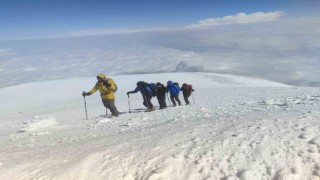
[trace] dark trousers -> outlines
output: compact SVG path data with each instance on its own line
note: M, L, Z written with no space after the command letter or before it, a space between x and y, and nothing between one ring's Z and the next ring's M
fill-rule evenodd
M170 98L173 104L173 106L176 106L176 102L174 101L177 101L180 107L181 103L179 99L179 95L175 95L177 96L170 96Z
M152 109L153 108L153 104L151 102L152 96L148 95L143 95L143 100L144 98L143 105L149 109Z
M105 107L110 110L112 114L110 115L117 116L119 115L119 113L115 105L115 100L113 99L102 99L102 101Z
M189 98L191 94L183 94L184 100L188 106L188 104L190 104L189 100L187 99Z
M164 95L157 95L158 102L160 107L160 109L166 108L166 96Z

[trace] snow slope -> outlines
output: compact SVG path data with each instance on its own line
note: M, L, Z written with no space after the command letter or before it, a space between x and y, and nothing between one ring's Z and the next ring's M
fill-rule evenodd
M279 180L306 179L319 180L320 176L320 95L319 88L292 87L268 81L236 76L205 73L183 73L169 74L149 74L112 77L118 85L116 105L121 112L128 112L128 100L125 92L134 89L136 82L140 80L151 82L165 82L169 80L192 83L195 89L194 98L195 102L190 98L192 105L170 108L149 113L138 111L143 108L140 94L131 95L130 103L134 113L125 113L117 118L104 118L105 111L98 94L86 97L89 120L85 120L84 106L81 94L83 90L87 91L91 89L96 81L95 77L31 83L0 89L0 170L0 179L140 179L214 179L225 180L242 179L247 180L268 179ZM156 98L152 102L157 105Z

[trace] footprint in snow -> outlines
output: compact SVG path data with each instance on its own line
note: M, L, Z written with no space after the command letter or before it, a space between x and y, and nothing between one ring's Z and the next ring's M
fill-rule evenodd
M306 133L299 135L299 138L302 139L310 139L314 136L313 135L309 133Z
M316 137L309 141L310 144L312 144L320 146L320 136L319 136L317 137Z

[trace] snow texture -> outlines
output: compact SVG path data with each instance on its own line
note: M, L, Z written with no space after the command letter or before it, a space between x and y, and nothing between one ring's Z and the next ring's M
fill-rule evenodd
M206 179L221 180L319 180L320 176L320 95L319 88L294 87L263 80L236 76L205 73L171 73L166 74L150 74L112 77L120 88L116 94L116 105L123 114L117 118L107 118L98 93L86 98L89 120L85 120L84 103L81 92L90 90L96 81L95 77L41 82L25 84L0 89L0 97L2 101L0 105L0 179L95 179L156 180L161 179L202 180ZM141 94L131 94L130 101L132 113L128 113L128 99L125 93L135 88L136 82L141 80L152 82L172 80L181 83L191 83L195 90L191 105L174 107L147 113L143 111ZM157 106L156 98L151 101Z

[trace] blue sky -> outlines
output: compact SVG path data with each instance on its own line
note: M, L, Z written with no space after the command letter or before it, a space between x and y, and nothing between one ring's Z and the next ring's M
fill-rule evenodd
M79 31L89 29L116 28L140 28L163 27L174 27L187 25L208 18L217 18L236 14L242 12L246 13L280 11L285 13L287 17L297 17L316 16L319 14L317 10L320 4L318 0L258 0L201 0L122 0L27 0L0 0L0 40L9 39L29 38L41 36L49 36L66 32Z

